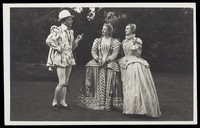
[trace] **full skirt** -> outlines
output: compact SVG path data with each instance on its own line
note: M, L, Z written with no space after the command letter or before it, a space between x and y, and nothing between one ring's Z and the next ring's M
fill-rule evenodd
M128 65L126 69L122 68L121 69L121 74L123 85L123 113L126 114L134 114L145 115L153 117L160 117L161 115L161 113L159 103L155 86L149 67L146 66L141 64L141 63L136 62Z
M99 66L87 66L86 69L85 75L82 86L80 90L79 98L78 99L78 105L81 107L94 110L106 110L117 109L122 110L123 103L122 98L123 100L122 87L122 83L120 77L120 73L112 70L112 69L103 67L101 68L97 67Z

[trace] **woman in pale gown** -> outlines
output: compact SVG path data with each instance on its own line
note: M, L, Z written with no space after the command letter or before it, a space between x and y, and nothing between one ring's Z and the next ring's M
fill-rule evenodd
M124 39L122 43L125 56L120 59L119 58L119 62L121 70L121 77L123 85L123 113L126 114L130 114L145 115L153 117L159 117L162 115L160 109L159 103L156 90L152 76L149 66L148 62L140 57L142 50L142 41L139 37L135 37L136 24L129 24L128 26L127 24L125 31L126 35L126 39Z
M102 34L103 36L94 40L91 52L93 59L86 64L86 69L85 76L83 82L81 86L80 93L78 99L78 106L89 109L94 110L106 110L117 109L121 110L123 105L122 100L122 83L120 77L120 72L119 74L120 69L119 64L118 64L116 59L118 55L120 46L120 42L112 37L111 35L113 31L113 28L111 24L104 24L102 30Z

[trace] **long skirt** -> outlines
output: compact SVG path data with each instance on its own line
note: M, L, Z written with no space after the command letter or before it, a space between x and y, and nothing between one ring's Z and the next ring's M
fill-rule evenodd
M122 101L123 97L122 90L122 83L120 77L120 73L118 72L116 72L109 68L102 68L91 66L87 66L86 69L85 75L80 92L78 100L78 106L89 109L96 110L106 110L117 109L122 110L123 103Z
M149 67L147 67L139 63L132 63L126 68L128 69L121 69L121 73L123 84L123 113L126 114L134 114L145 115L153 117L160 117L161 115L161 113L159 103L155 86Z

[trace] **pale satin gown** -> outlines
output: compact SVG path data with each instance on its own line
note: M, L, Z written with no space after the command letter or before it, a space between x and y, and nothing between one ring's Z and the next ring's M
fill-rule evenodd
M145 115L153 117L160 117L161 113L158 99L156 90L152 76L151 71L150 71L148 62L140 57L142 44L142 42L138 37L135 41L134 38L128 38L123 41L123 48L125 55L125 56L120 59L119 62L121 69L121 76L123 84L123 113L126 114L134 114Z

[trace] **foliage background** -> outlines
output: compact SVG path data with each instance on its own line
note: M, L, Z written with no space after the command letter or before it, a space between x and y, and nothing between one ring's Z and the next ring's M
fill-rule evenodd
M74 52L77 64L83 66L92 58L90 52L91 47L94 39L101 36L101 29L103 24L108 21L112 23L115 29L113 35L113 36L121 41L124 39L124 32L125 26L129 23L135 23L137 26L136 36L143 40L143 51L141 57L147 60L150 64L152 71L165 72L193 73L193 9L189 8L95 8L92 12L90 8L81 8L80 13L74 8L10 8L10 30L11 66L14 70L17 62L30 63L40 63L44 64L46 63L49 47L46 45L45 41L50 31L49 29L53 25L61 25L57 20L58 14L62 9L68 9L74 15L75 15L72 29L75 31L75 38L77 34L84 33L84 40L82 40L77 48Z

